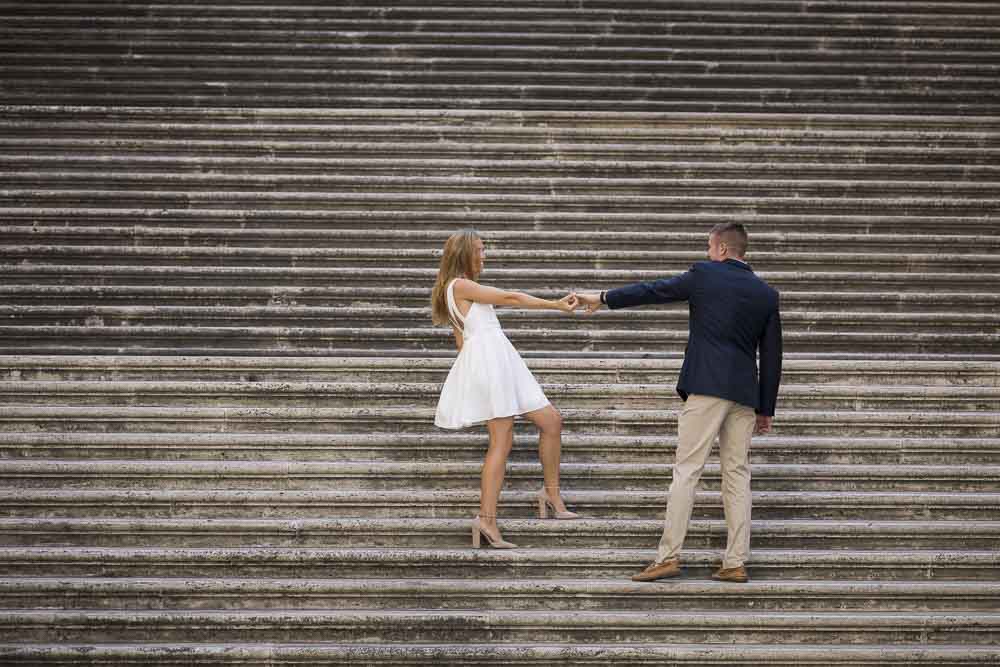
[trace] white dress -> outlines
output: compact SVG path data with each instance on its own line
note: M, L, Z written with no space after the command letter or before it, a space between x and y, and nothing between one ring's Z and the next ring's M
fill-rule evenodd
M456 304L453 292L454 279L446 289L448 307L454 319L461 325L464 343L444 383L436 412L435 425L447 429L459 429L483 423L491 419L519 415L545 407L549 402L538 383L502 330L492 305L473 302L467 315L463 317Z

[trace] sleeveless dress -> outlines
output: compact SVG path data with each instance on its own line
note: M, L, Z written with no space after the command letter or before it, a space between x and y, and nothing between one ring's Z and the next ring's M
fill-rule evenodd
M456 304L453 292L455 280L446 289L448 307L453 318L461 327L464 343L443 385L435 417L435 426L447 429L459 429L483 423L491 419L518 415L545 407L549 402L536 380L504 333L492 305L473 302L467 316L463 317Z

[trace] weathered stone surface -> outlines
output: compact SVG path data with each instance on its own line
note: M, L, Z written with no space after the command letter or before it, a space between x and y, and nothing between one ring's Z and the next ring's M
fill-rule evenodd
M457 664L969 665L997 663L1000 476L1000 189L1000 10L986 1L750 0L464 2L412 0L374 3L5 3L0 18L0 522L0 664ZM782 292L786 360L776 433L754 439L754 549L746 586L710 581L725 536L718 464L711 460L699 490L681 579L650 585L627 580L652 558L670 477L679 402L673 390L688 332L684 306L566 318L550 312L500 310L501 321L565 418L562 479L567 503L585 516L577 522L539 521L534 493L541 483L534 431L519 421L499 514L502 528L521 548L508 552L470 550L468 520L476 511L485 431L446 433L432 428L434 400L455 353L450 333L429 323L428 298L443 240L458 227L478 227L489 249L485 283L548 297L668 276L703 258L706 230L728 220L749 224L753 267Z

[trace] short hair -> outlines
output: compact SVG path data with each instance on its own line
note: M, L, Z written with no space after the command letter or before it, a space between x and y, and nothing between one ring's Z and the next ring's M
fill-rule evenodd
M739 223L730 222L715 225L711 230L710 235L718 235L723 242L728 246L733 249L737 256L742 257L746 254L748 247L748 235L744 226Z

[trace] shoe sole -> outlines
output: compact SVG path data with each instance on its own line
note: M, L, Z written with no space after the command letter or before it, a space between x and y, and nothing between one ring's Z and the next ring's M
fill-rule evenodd
M631 580L637 582L647 582L656 581L662 579L674 578L680 576L681 572L675 572L673 573L665 574L650 578L636 578L640 575L638 575L631 577Z

